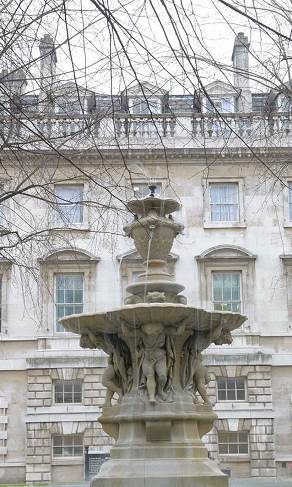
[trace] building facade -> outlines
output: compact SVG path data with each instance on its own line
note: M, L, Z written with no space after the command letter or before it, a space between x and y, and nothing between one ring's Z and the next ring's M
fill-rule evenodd
M66 333L57 319L68 314L110 309L122 305L126 286L142 270L142 260L122 234L124 215L122 204L127 198L146 195L149 182L156 185L160 195L178 198L182 206L176 217L185 225L184 234L178 238L169 257L169 267L176 280L186 286L185 294L190 304L208 309L236 311L247 315L248 319L242 328L233 332L233 345L220 347L212 346L204 353L210 376L209 394L218 418L212 431L204 438L211 457L232 477L292 477L292 134L292 118L288 98L276 93L252 93L248 78L248 39L239 33L235 40L232 58L236 74L233 85L220 81L210 83L203 92L192 95L173 95L149 83L133 86L117 96L100 95L69 83L54 88L55 100L51 97L57 61L52 41L47 35L41 40L42 66L46 80L38 96L26 95L23 73L17 78L2 72L1 83L7 88L2 100L1 131L11 141L21 142L18 158L22 167L34 168L44 164L53 200L31 198L25 193L1 206L1 238L5 240L7 222L21 217L16 205L21 205L22 215L29 211L25 224L45 225L45 235L31 256L38 278L24 283L21 266L5 254L0 261L1 293L0 382L0 483L40 483L84 480L94 474L109 455L111 441L102 431L98 418L105 396L101 378L107 358L102 352L80 348L77 335ZM2 187L7 191L20 170L9 152L2 149L2 168L9 168L10 177L0 168ZM111 209L103 181L115 181L112 192L121 202L120 219ZM104 201L106 207L97 213L91 201ZM11 103L17 95L18 105Z

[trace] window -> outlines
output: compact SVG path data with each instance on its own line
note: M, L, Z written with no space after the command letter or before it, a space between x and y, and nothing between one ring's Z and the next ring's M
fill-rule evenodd
M0 275L0 334L2 330L2 275Z
M225 98L217 99L212 99L206 98L205 101L206 112L209 113L214 113L216 109L216 111L225 113L230 112L234 112L234 101L233 97L229 97Z
M291 222L292 218L292 181L289 181L288 184L288 196L289 212L289 219Z
M55 185L55 193L57 205L56 218L56 223L63 226L78 224L83 223L83 197L84 187L82 184L74 185L69 184L65 185Z
M232 455L247 454L249 453L248 436L248 432L218 432L218 440L219 454L224 455Z
M82 435L76 434L71 435L57 435L53 436L53 456L56 457L83 456L83 440Z
M241 272L223 272L212 272L213 290L213 300L214 310L219 311L224 311L241 312L241 288L240 290Z
M59 380L61 381L55 381L54 386L54 391L55 403L82 403L82 381L78 380L71 380L65 381Z
M239 378L225 378L217 378L217 395L218 401L245 401L246 397L245 379L243 377Z
M150 190L149 191L149 186L150 184L154 186L156 186L156 188L155 192L157 196L160 196L162 191L162 187L161 183L134 183L133 185L134 195L137 199L142 198L149 196Z
M56 332L65 332L65 330L58 320L63 317L72 314L77 314L83 312L83 285L84 277L82 273L78 273L74 274L55 274L55 300L56 314L55 312L56 320Z
M210 199L211 221L214 222L239 222L239 198L238 183L225 183L210 183L209 186Z
M68 114L75 113L79 114L81 111L82 105L81 105L79 100L77 99L70 99L72 100L65 99L61 99L57 101L56 109L57 113L64 114Z
M146 100L147 99L140 97L141 98L136 97L138 98L134 98L130 99L130 112L133 114L157 114L161 112L161 103L159 99L160 98L150 98Z

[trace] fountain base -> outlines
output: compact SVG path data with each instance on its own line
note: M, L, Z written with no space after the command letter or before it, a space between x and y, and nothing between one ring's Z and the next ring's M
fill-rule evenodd
M91 487L228 487L228 478L219 469L216 464L207 458L201 459L202 458L185 459L177 458L179 459L135 460L110 460L103 465L98 476L92 480Z
M102 424L104 431L117 440L111 451L111 459L103 465L97 477L92 480L90 487L228 487L228 479L219 469L215 462L211 461L208 457L207 450L200 438L211 429L216 416L212 410L211 406L200 404L194 404L190 395L184 393L176 397L176 401L170 403L162 402L152 405L141 398L137 400L137 396L126 395L121 404L110 407L105 407L99 420Z

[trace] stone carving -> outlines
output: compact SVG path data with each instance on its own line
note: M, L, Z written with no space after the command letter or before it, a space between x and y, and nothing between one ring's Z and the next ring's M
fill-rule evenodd
M154 303L165 302L166 300L165 292L161 292L155 291L151 292L149 290L146 296L146 302L150 303Z
M105 312L66 317L61 320L66 329L78 333L82 330L81 346L102 349L109 354L108 365L101 380L107 389L105 407L99 419L105 431L116 440L111 459L103 465L99 474L92 482L92 487L110 487L114 484L120 487L129 487L163 485L187 487L191 485L227 487L228 480L215 464L209 458L200 438L211 430L215 417L207 395L206 386L210 378L203 364L202 352L212 343L219 345L232 342L230 330L237 329L247 318L237 313L208 311L188 305L185 297L179 294L185 287L175 282L167 269L167 258L176 235L182 232L182 226L175 223L170 214L179 208L178 202L168 199L161 199L155 196L155 191L151 191L151 196L140 200L133 200L127 204L129 210L136 215L134 221L125 228L127 235L134 238L135 246L144 260L146 272L138 276L138 280L127 286L126 306ZM112 407L111 402L116 392L120 401ZM196 393L200 395L205 404L199 404Z
M165 328L161 323L149 323L144 325L138 330L131 330L125 325L122 327L123 333L127 336L135 336L137 340L137 350L139 381L139 389L147 391L148 399L151 404L155 404L157 400L166 401L171 401L172 391L173 373L175 361L175 352L173 340L171 335L177 333L175 328L171 327Z
M81 335L80 342L80 346L84 348L99 348L105 351L109 355L108 364L103 374L102 380L102 384L107 388L104 406L111 406L112 399L115 393L118 395L120 401L124 394L130 390L132 385L132 368L130 354L128 347L122 340L115 335L100 333L93 334L89 329L86 334Z
M182 373L182 385L184 389L190 391L194 398L194 402L198 402L195 396L197 391L206 405L211 405L207 394L206 385L210 380L209 374L203 364L203 360L201 352L207 348L212 343L219 345L226 343L230 344L233 341L229 330L224 328L220 324L214 328L208 331L200 331L194 330L193 334L188 338L184 344L182 354L182 365L181 369Z

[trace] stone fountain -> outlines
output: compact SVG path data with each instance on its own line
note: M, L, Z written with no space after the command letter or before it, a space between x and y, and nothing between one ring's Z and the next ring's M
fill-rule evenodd
M185 287L174 281L167 268L167 259L175 237L182 232L183 226L174 221L172 215L180 206L173 199L161 199L155 195L155 187L150 187L150 195L143 199L130 201L127 205L135 220L124 228L127 237L133 238L137 250L144 260L145 272L138 277L138 281L128 286L125 304L122 308L101 313L73 315L60 320L67 331L81 334L81 347L102 349L109 355L107 367L104 372L102 381L107 390L102 414L99 419L105 432L115 439L110 460L104 463L98 475L92 480L91 487L228 487L228 479L220 470L215 462L208 458L207 450L200 438L212 429L216 416L208 399L206 387L209 378L202 359L202 351L213 343L217 345L232 343L231 331L241 326L247 317L236 313L226 312L210 312L187 305L186 299L181 293Z

